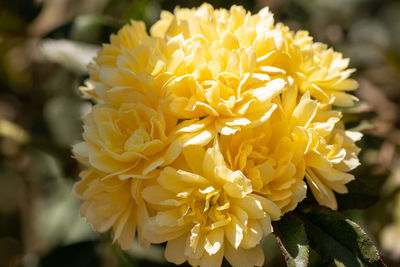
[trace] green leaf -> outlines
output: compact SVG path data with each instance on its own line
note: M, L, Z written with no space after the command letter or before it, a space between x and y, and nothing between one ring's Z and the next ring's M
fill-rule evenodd
M386 178L386 174L375 174L367 173L366 171L371 169L372 168L365 168L365 171L361 173L355 175L356 179L346 185L348 189L348 194L336 194L339 210L356 209L363 209L367 208L376 203L379 199L379 195L380 189L382 185Z
M376 203L379 199L379 195L377 191L370 189L366 187L363 187L363 183L356 180L348 184L347 186L349 193L345 194L337 194L338 206L340 210L355 209L363 209L367 208Z
M297 214L301 218L304 224L310 246L322 256L320 257L329 264L336 266L386 266L383 262L376 248L370 239L359 225L337 212L324 207L317 207L308 205L304 205L298 209L301 211Z
M301 220L290 213L288 213L278 221L273 223L274 232L282 253L284 256L288 267L308 266L309 250L305 229L303 224Z

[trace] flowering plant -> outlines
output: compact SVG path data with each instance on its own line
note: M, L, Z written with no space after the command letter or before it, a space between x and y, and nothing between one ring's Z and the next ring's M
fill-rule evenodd
M357 141L361 138L361 133L346 130L339 107L351 107L357 99L348 92L357 88L357 82L349 77L354 70L347 68L350 61L323 44L314 42L306 31L293 32L283 24L274 24L273 14L266 7L253 15L237 5L228 10L215 9L207 3L196 9L176 8L173 14L163 10L160 20L152 26L148 35L143 22L133 21L111 37L89 66L90 79L82 91L84 96L98 102L84 119L83 141L73 146L73 155L87 167L73 190L74 195L84 201L80 212L97 231L102 232L112 229L114 240L124 249L130 249L137 234L141 246L166 242L165 258L178 265L186 261L193 266L220 266L224 257L232 266L261 266L265 262L260 240L273 231L277 237L288 264L294 266L308 264L309 245L324 254L330 249L319 245L338 235L352 234L358 237L354 246L346 238L333 238L345 252L325 258L333 264L339 258L345 263L381 264L381 259L365 234L357 225L335 212L338 206L335 194L347 194L346 184L355 179L349 172L359 165ZM320 228L329 230L319 234Z

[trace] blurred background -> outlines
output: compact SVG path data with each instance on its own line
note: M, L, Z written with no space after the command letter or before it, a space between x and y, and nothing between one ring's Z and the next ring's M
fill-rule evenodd
M0 266L157 266L170 265L163 260L163 246L153 246L148 250L143 250L136 246L131 251L123 252L115 245L110 244L110 234L96 235L79 215L79 203L70 196L71 187L82 167L71 157L70 145L81 138L81 126L80 117L87 112L91 104L81 99L77 89L87 77L86 65L99 48L101 43L108 42L109 35L117 30L131 19L142 20L149 26L157 20L162 9L171 10L177 5L184 7L197 7L203 1L118 0L0 0ZM362 164L355 172L358 182L349 186L351 194L339 197L339 203L352 203L341 210L362 226L378 246L388 266L400 266L400 82L400 0L270 0L224 1L208 1L215 6L228 8L233 3L242 5L254 13L268 4L275 15L275 19L288 25L294 30L303 29L310 31L315 40L325 42L351 59L351 66L359 69L354 76L360 83L360 87L355 94L362 100L355 107L344 110L347 127L362 130L365 136L359 144L363 148L360 157ZM283 266L283 258L272 235L265 240L266 266ZM323 266L318 256L312 252L310 266ZM354 195L358 196L357 201L351 201Z

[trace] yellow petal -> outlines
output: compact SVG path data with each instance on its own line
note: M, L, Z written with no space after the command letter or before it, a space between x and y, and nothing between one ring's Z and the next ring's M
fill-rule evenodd
M184 148L186 146L195 145L204 146L208 144L215 136L215 131L214 131L211 129L205 129L205 130L192 134L183 135L184 140L183 143Z
M219 267L221 266L224 254L224 247L220 248L217 253L210 255L208 253L204 253L200 261L200 267Z
M339 92L335 92L331 94L334 98L334 104L341 107L348 107L353 106L355 101L358 101L358 98L352 95L345 93Z
M242 244L241 242L240 248L246 249L250 249L260 244L261 239L264 237L264 230L261 224L256 220L249 220L249 223L246 229L245 228L245 233L243 237Z
M273 220L279 220L281 215L281 212L279 208L271 201L263 197L253 194L251 196L260 202L261 205L264 211L265 211L270 215Z
M253 89L252 92L253 96L257 98L260 102L264 102L271 99L276 95L280 93L286 89L286 81L280 78L279 78L266 83L268 84L264 87Z
M128 219L124 224L124 226L121 232L117 235L116 231L114 236L118 236L118 242L123 250L126 250L132 247L135 238L136 230L136 218L133 211L131 213Z
M156 222L155 218L150 218L148 222L145 223L142 229L142 231L144 238L148 240L152 243L156 243L156 244L165 242L174 239L178 238L190 229L189 226L185 225L177 227L161 226L159 226Z
M324 169L327 170L331 169L331 165L329 161L323 155L317 151L313 150L314 151L309 151L305 156L305 158L307 166L308 166L324 170Z
M184 191L189 187L197 188L200 186L206 186L209 184L208 180L203 177L199 175L181 170L176 170L170 167L166 167L160 174L158 181L162 187L168 190L178 193Z
M260 245L258 245L255 247L251 249L243 249L239 247L238 249L234 249L230 244L226 244L225 247L224 253L227 260L233 267L245 267L262 266L264 263L264 253Z
M170 144L166 152L164 157L165 159L163 165L166 165L172 163L180 154L182 150L182 146L180 141L178 140L176 140Z
M309 99L303 99L297 106L293 112L291 122L293 126L298 126L307 127L316 114L318 105L316 101Z
M246 196L245 198L241 199L232 199L232 205L236 205L245 211L249 217L249 218L256 219L261 219L266 217L264 216L266 216L260 201L255 198L256 197L250 196Z
M224 235L224 231L222 227L218 228L209 232L205 238L205 247L204 247L208 254L211 255L215 254L223 247Z
M334 194L330 188L322 183L318 177L311 171L313 170L308 169L305 176L308 184L314 196L318 202L320 204L335 210L337 209L337 202Z
M226 238L235 249L238 248L243 238L243 229L239 223L236 217L237 216L231 215L231 221L224 229Z
M143 189L142 194L143 199L147 201L149 203L157 205L174 206L178 206L182 204L183 202L177 200L175 194L162 188L160 185L153 185L155 186L150 186Z
M185 158L187 163L193 172L201 174L202 172L203 165L202 164L202 159L204 158L205 152L204 148L201 146L188 146L183 149L183 154Z
M169 240L167 243L165 250L165 256L166 260L175 264L179 265L183 263L187 260L187 258L184 254L184 251L186 244L187 235L183 235L175 239Z
M121 170L127 169L129 166L128 164L114 160L105 153L98 152L96 153L91 153L89 157L89 162L92 166L101 171L107 173L115 173Z

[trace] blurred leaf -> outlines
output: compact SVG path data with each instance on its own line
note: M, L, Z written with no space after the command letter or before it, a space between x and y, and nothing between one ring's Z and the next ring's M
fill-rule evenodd
M81 139L81 127L80 118L87 103L67 97L59 96L60 97L55 97L48 101L45 106L44 115L50 129L53 137L57 144L64 147L68 147L74 142Z
M352 113L343 113L342 120L346 125L347 127L347 125L353 123L354 125L354 123L358 124L360 120L360 116L358 114Z
M386 54L387 59L389 63L397 69L397 71L400 71L400 51L396 50L389 50Z
M28 134L23 128L16 124L10 121L0 119L0 136L3 137L9 138L21 144L23 144L29 141L29 136Z
M380 233L380 237L381 245L384 251L388 252L394 258L400 259L400 241L399 243L400 237L400 191L398 191L392 199L394 200L393 207L392 211L393 211L393 217L394 221L388 225L385 226ZM391 217L390 215L385 217Z
M14 14L10 12L7 10L0 10L0 31L12 32L19 33L24 29L25 25L22 19Z
M29 177L27 178L34 180L44 188L46 184L55 182L58 178L62 176L62 171L59 165L59 163L54 157L49 154L42 151L34 148L27 151L30 160L28 164L30 164L26 168L26 173Z
M95 40L100 40L102 35L103 22L101 16L91 15L81 15L76 18L73 23L70 33L70 39L83 42L92 42Z
M390 40L390 34L387 28L381 21L373 18L365 18L358 21L352 25L349 34L349 38L351 43L358 44L367 44L371 46L371 49L378 47L386 48L389 44ZM372 31L375 34L371 34Z
M45 103L54 97L67 97L75 99L79 99L79 95L77 93L77 83L76 79L78 75L72 73L68 70L60 66L57 68L53 68L52 72L46 80L42 81L43 91L46 98ZM84 75L78 77L84 77ZM60 86L61 83L64 86Z
M164 256L164 250L161 246L157 245L150 245L150 247L146 248L141 247L138 242L134 242L132 248L126 252L128 253L128 254L135 258L139 259L150 260L154 262L161 263L166 263Z
M42 267L55 267L53 266L62 267L72 267L70 266L79 267L93 267L102 266L100 263L100 258L96 250L97 242L80 242L82 243L77 243L67 246L59 247L53 250L48 254L41 259L39 266Z
M385 266L376 248L370 239L359 225L337 212L324 207L307 205L303 204L299 209L298 215L303 221L309 242L310 246L320 254L323 260L325 260L328 264L336 266Z
M130 250L126 251L120 249L119 245L112 245L113 252L114 252L118 259L118 267L125 267L142 266L144 267L149 266L156 267L169 266L173 266L173 264L167 262L164 257L164 251L163 246L159 245L152 245L148 248L144 248L139 246L138 242L135 242ZM189 266L188 262L179 266Z
M15 263L22 253L23 247L21 243L16 239L12 238L8 236L3 236L0 240L0 266L13 266L13 262L15 267ZM3 218L0 217L1 222Z
M37 232L40 234L40 237L46 247L51 247L58 244L68 244L80 241L86 241L94 238L94 233L90 227L83 218L81 218L79 214L80 202L72 197L70 191L73 184L67 183L64 178L59 177L53 185L52 188L52 195L41 200L38 204L36 210L35 224Z
M349 107L340 107L334 106L333 108L334 110L338 110L344 113L348 113L353 114L369 112L373 111L373 107L367 103L362 101L358 101L360 102L356 102L353 106Z
M310 14L309 14L307 9L301 4L297 2L299 1L291 1L287 11L289 17L302 23L302 24L306 24L306 23L310 17Z
M287 266L292 267L303 266L307 266L308 262L309 252L306 235L302 221L298 218L294 216L290 213L288 213L278 221L273 223L274 233L280 246L281 251L285 258Z
M143 22L146 18L146 10L148 3L148 1L146 0L142 0L144 1L132 1L130 5L127 9L124 16L124 21L127 22L131 19L142 20Z
M11 1L6 1L5 7L4 4L0 2L0 10L4 10L6 9L13 13L14 15L19 17L25 21L28 22L34 19L40 12L42 8L42 1L32 0L15 0Z
M118 262L118 267L134 267L138 266L137 262L127 253L119 248L118 246L114 245L112 248L115 256L117 256Z
M87 66L90 61L95 57L97 52L100 48L100 46L83 43L81 42L71 41L63 39L59 40L49 39L44 39L41 43L41 49L44 54L48 57L50 61L57 63L69 70L78 74L83 74L87 73Z
M77 41L84 42L99 44L99 43L108 42L110 35L117 32L121 26L120 24L110 19L103 16L90 14L78 16L75 20L72 25L70 33L70 39Z
M398 224L391 224L385 227L384 227L380 233L380 239L381 245L383 250L389 254L394 258L400 258L400 228Z
M15 0L11 1L0 1L0 32L2 31L19 35L25 35L25 28L28 22L32 21L40 12L42 7L38 2L40 1L30 0Z
M38 242L40 247L47 250L52 248L56 245L80 241L93 239L94 234L89 225L80 217L79 213L80 201L71 197L71 181L66 179L63 175L60 163L56 158L47 153L34 149L26 151L29 153L28 161L23 173L25 180L29 181L30 186L27 191L34 203L30 207L31 211L34 215L29 222L32 226L33 232L40 242Z
M1 168L0 177L0 214L4 213L9 214L7 213L17 212L19 203L18 204L19 199L18 199L23 183L21 177L18 173L16 169L11 167L4 164L0 164L0 170ZM0 219L0 236L5 234L2 228L6 225L6 221Z
M362 120L357 126L350 128L347 130L354 131L360 131L360 132L373 129L375 127L370 121L366 120Z
M117 32L122 25L116 20L111 18L99 15L87 14L78 16L71 22L66 23L54 29L45 36L45 38L52 39L67 39L73 41L90 43L95 44L100 44L109 41L110 35Z
M53 157L46 153L39 152L33 159L32 174L33 177L40 177L40 181L38 181L43 192L41 197L36 199L37 203L35 206L34 228L43 244L44 247L49 248L59 244L65 244L93 239L94 234L89 225L80 217L79 212L80 202L71 196L71 191L72 183L63 177L62 169L58 161Z

